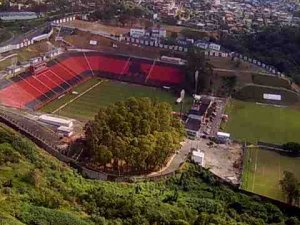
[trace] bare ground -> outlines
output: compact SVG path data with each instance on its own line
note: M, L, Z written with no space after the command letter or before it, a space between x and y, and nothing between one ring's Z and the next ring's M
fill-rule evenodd
M199 141L196 141L197 148L205 153L204 162L204 167L210 169L210 171L218 176L235 184L239 183L242 170L241 166L242 164L242 149L239 144L219 145L215 144L212 146L208 145L209 141L204 139L200 139Z

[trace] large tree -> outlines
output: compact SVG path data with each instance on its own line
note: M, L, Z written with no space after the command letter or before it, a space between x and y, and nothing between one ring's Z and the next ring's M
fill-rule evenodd
M187 81L190 88L197 94L201 92L210 88L211 78L213 71L213 67L209 62L208 58L205 55L204 51L198 48L190 48L187 54L187 62L188 60L187 69ZM198 79L196 82L195 77L195 72L198 71L199 73Z
M114 171L123 172L138 172L152 170L163 165L168 157L180 146L179 144L184 135L184 129L180 120L171 114L172 109L169 104L151 100L148 98L131 98L126 101L116 103L108 107L104 107L100 109L94 120L87 123L85 128L86 140L90 155L94 163L104 168L109 165Z
M293 173L286 171L284 171L284 176L282 180L280 180L280 183L282 190L285 194L287 198L288 203L291 204L296 203L300 196L300 184L296 177L295 177Z

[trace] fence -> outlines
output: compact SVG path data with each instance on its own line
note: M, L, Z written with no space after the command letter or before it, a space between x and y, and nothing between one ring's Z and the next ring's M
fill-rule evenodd
M73 21L77 18L75 16L71 16L69 17L68 17L56 20L53 21L52 24L53 25L55 26L60 24L63 23L71 21Z
M142 45L146 46L159 48L164 49L172 50L182 52L187 52L188 50L188 48L187 47L183 47L178 45L171 45L163 44L157 41L151 40L147 40L136 38L130 37L126 37L122 40L124 40L133 44Z
M241 60L243 61L259 67L272 74L277 76L284 77L285 77L285 75L277 70L273 67L259 61L235 52L231 52L231 53L224 51L209 49L208 45L204 48L197 46L199 45L194 45L194 47L203 48L201 49L205 50L205 55L208 56L217 57L232 58L232 60ZM137 38L131 37L125 37L121 40L125 40L127 42L134 44L152 47L171 50L182 52L186 52L188 51L188 47L186 47L178 45L173 45L163 44L156 40L146 39Z

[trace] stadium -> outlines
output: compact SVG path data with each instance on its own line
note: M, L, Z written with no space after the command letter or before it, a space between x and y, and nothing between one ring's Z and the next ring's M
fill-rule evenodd
M2 80L0 84L0 103L6 106L23 109L38 110L48 103L58 98L65 93L70 91L76 86L94 77L98 77L115 80L155 87L180 87L184 82L184 67L181 65L177 65L159 61L141 58L138 58L121 55L108 54L100 52L90 52L68 52L64 53L57 58L47 63L41 62L35 64L30 67L30 70L18 76L14 77L9 80Z

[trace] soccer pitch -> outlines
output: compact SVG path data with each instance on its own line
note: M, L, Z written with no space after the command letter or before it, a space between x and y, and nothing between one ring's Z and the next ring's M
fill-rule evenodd
M180 105L174 103L179 96L176 96L170 91L163 90L159 88L149 87L116 81L95 79L90 79L71 90L79 93L76 95L69 93L59 99L57 99L43 107L41 111L49 113L54 113L60 115L85 121L93 118L97 113L100 106L107 106L119 101L125 100L131 97L149 97L161 101L170 103L175 111L180 112ZM186 111L190 109L192 102L192 97L186 97L183 110Z
M282 179L284 171L289 171L293 173L300 180L300 174L296 171L300 171L300 157L292 157L286 156L274 151L265 150L257 148L248 148L245 153L242 180L242 189L259 194L275 199L282 201L286 201L280 187L279 182Z
M236 140L240 140L255 143L258 141L280 144L293 141L295 142L299 142L300 123L300 111L289 107L285 108L277 107L269 105L261 105L254 103L235 100L231 100L226 107L226 112L229 116L229 121L225 124L223 124L223 129L227 132L231 133L231 136Z

